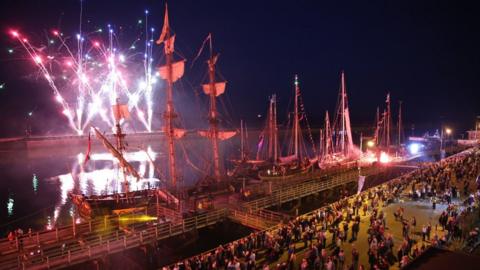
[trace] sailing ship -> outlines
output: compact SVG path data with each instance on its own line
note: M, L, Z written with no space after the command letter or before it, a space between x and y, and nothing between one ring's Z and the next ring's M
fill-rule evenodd
M340 86L336 109L332 126L330 122L328 111L326 112L324 128L321 133L320 154L318 161L318 166L322 169L341 166L350 166L352 162L354 162L360 158L360 151L354 146L351 129L349 108L344 71L341 71L340 78Z
M216 82L216 64L220 55L213 53L212 35L208 34L207 39L209 42L210 55L207 62L208 70L208 76L209 80L208 83L202 85L203 93L209 97L209 104L208 121L210 126L208 130L202 130L198 131L199 136L210 139L211 144L213 164L213 177L209 177L202 179L202 181L197 182L197 186L214 186L219 184L225 178L221 171L221 162L219 152L219 141L227 140L236 135L236 131L223 131L219 129L219 125L220 121L218 115L216 99L225 92L227 81ZM207 181L212 180L214 181Z
M177 180L175 157L175 141L185 135L186 130L182 129L176 127L174 121L177 115L174 108L173 99L173 83L182 77L184 73L184 64L185 60L174 61L173 55L174 49L175 35L171 35L167 6L166 6L163 26L161 34L156 44L163 44L166 61L165 65L159 67L158 72L160 77L167 82L166 93L166 109L164 113L164 117L165 125L164 130L167 141L168 160L169 168L169 181L168 186L172 193L167 188L148 190L130 191L127 175L131 175L139 181L141 177L131 164L125 159L123 153L125 149L124 139L126 135L122 132L121 125L121 120L127 118L129 114L127 105L117 103L112 110L115 118L115 130L116 146L115 148L97 128L92 128L96 136L113 156L117 159L123 175L123 192L103 195L95 195L87 196L83 194L70 193L70 197L79 210L80 214L86 217L92 217L97 211L102 213L125 209L133 209L147 205L153 198L160 199L172 208L177 209L180 207L180 201L173 193L176 192Z
M312 138L310 130L304 109L303 103L301 103L301 94L297 75L295 75L294 88L294 100L293 117L291 133L291 140L288 149L289 156L280 156L278 140L278 130L276 120L276 98L274 95L270 103L271 105L269 110L268 125L269 136L268 151L271 163L268 167L258 172L258 176L261 180L270 181L289 179L293 179L297 177L302 176L313 170L313 165L318 160L309 157L309 153L303 140L302 129L300 125L300 120L305 120L309 138ZM313 152L316 152L315 145L312 141Z

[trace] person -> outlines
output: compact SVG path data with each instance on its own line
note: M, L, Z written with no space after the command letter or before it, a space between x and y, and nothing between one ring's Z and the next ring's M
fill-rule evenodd
M422 231L422 241L425 241L426 236L427 232L427 227L424 225L423 224Z
M10 243L10 244L14 244L15 239L15 235L13 231L10 231L8 235L8 239Z
M352 252L351 250L352 256L352 264L354 269L357 269L358 267L359 257L359 253L357 249L352 244Z
M416 232L415 227L416 229L416 219L414 215L411 220L412 231L414 235Z

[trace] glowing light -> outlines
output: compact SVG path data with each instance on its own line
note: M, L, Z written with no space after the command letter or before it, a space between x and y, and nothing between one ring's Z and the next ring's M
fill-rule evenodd
M145 215L141 215L139 216L123 216L119 217L119 221L124 222L132 221L133 222L145 222L157 220L157 217Z
M452 129L448 128L446 128L445 131L447 135L450 135L452 133Z
M32 184L35 195L37 193L38 189L38 179L35 173L34 175L33 173Z
M34 57L34 62L37 64L41 64L42 62L42 58L41 57L37 55L37 56Z
M14 205L14 199L10 196L12 195L10 195L7 202L7 210L8 216L12 216L13 215Z
M8 53L11 54L15 51L12 49L8 49Z
M122 54L120 54L119 57L120 62L125 62L125 56Z
M5 83L1 83L3 84L0 84L0 90L5 88Z
M144 118L144 114L143 111L138 111L137 113L139 118Z
M67 109L65 109L61 112L68 117L71 117L71 111Z
M409 152L413 155L414 155L418 154L422 146L421 144L416 143L412 143L408 146Z
M93 42L93 46L98 47L100 46L100 43L98 41L94 41L96 42Z
M379 162L380 161L382 163L386 163L390 162L390 158L388 154L382 151L380 154Z
M371 140L367 142L367 146L370 147L374 147L375 146L375 142L372 140Z
M19 37L19 33L16 31L13 30L10 32L13 37L18 38Z
M60 33L56 30L53 30L52 33L53 35L58 36L59 34Z

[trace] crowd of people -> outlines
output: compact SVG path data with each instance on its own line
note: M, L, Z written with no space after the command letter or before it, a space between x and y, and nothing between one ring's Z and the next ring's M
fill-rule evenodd
M479 229L466 230L463 221L466 216L473 214L480 197L476 180L480 172L480 151L475 149L429 165L379 186L350 197L345 197L334 203L308 214L291 219L288 223L279 225L276 229L253 233L242 239L221 246L207 253L184 260L163 269L187 270L227 269L231 270L274 269L324 269L328 270L347 269L387 269L396 262L401 268L411 262L430 246L439 246L447 244L454 239L463 239L471 243L478 241ZM395 220L389 222L399 223L402 228L402 241L395 243L393 235L389 231L387 225L387 216L383 211L383 207L393 202L402 200L403 196L413 200L430 200L434 209L438 202L447 205L433 229L431 223L423 224L417 232L417 221L415 217L407 218L403 207L398 207L394 214ZM361 226L365 226L361 219L369 219L368 233L368 250L360 252L355 246ZM460 197L460 189L467 198L464 205L454 205L451 201ZM360 263L360 255L368 259L366 264Z

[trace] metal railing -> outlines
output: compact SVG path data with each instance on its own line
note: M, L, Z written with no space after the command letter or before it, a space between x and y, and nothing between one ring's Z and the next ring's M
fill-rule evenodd
M106 254L110 254L181 234L214 224L227 217L229 213L227 209L219 209L188 218L176 223L169 222L159 223L138 223L123 227L120 219L116 219L109 217L105 219L105 223L99 222L83 224L77 227L76 235L61 229L37 234L33 237L26 236L20 237L13 243L2 241L0 261L0 269L22 268L35 269L43 269L75 264L99 258Z

